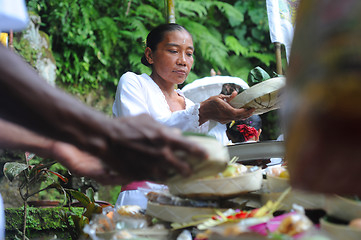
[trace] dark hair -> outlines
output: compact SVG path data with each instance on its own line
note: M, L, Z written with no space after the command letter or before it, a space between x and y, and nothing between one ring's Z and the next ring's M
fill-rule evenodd
M244 120L239 120L235 121L235 124L230 128L229 128L231 123L228 123L227 126L227 135L232 141L233 142L244 142L245 140L244 136L239 131L237 128L238 125L240 125L244 124L248 126L253 127L258 131L262 126L262 120L260 116L258 115L252 115L252 116Z
M240 85L232 83L226 83L222 85L221 95L222 94L227 95L231 95L233 92L234 91L238 92L237 93L237 94L243 91L244 90Z
M152 30L150 32L147 37L146 42L146 47L149 47L153 52L156 51L157 45L161 42L162 42L166 33L174 31L181 31L183 30L187 32L192 36L187 29L186 29L182 26L178 24L172 23L168 23L166 24L162 24L156 27ZM151 66L151 65L147 60L144 54L141 59L142 64L146 66Z

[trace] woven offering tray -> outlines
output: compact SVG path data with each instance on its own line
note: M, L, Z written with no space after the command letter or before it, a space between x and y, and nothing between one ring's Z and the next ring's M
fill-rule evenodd
M205 215L215 215L215 208L199 207L176 206L170 205L165 205L149 201L148 202L146 212L146 214L168 222L178 222L176 223L190 222L195 220L194 217ZM219 210L224 211L224 208Z
M192 175L186 178L180 174L176 174L168 180L169 183L182 182L186 182L205 177L214 175L225 170L230 159L228 149L224 146L218 141L214 138L209 136L195 135L186 135L185 137L196 144L203 148L208 154L209 158L203 161L192 157L185 156L183 152L177 152L175 153L178 157L183 158L191 165L193 171Z
M255 167L258 169L254 171L249 171L238 176L232 177L217 178L205 179L200 179L192 181L185 182L181 182L171 183L167 185L171 194L182 197L195 198L211 199L224 198L230 198L235 197L241 194L246 193L253 191L260 190L262 183L262 169ZM250 169L253 167L249 166L247 167Z
M273 110L280 108L281 103L280 96L279 98L281 89L285 86L285 77L278 77L276 78L272 78L257 84L248 89L245 90L236 96L230 103L233 107L238 108L256 108L254 113L259 115L267 112Z

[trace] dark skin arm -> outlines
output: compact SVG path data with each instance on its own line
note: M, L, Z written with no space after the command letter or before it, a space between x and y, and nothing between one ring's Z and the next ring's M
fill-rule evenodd
M15 149L32 152L42 157L56 160L62 164L70 170L72 174L90 177L103 184L120 183L124 180L119 176L108 175L109 171L104 165L101 160L87 153L82 151L70 144L64 143L40 136L26 129L12 123L0 119L0 148Z
M184 175L191 174L191 169L187 163L175 157L174 152L183 151L191 155L195 155L202 159L206 158L204 150L187 141L177 132L158 123L147 115L141 115L136 117L116 119L111 119L100 113L86 106L67 94L45 83L34 70L19 57L4 47L0 45L0 100L2 104L0 111L0 118L24 127L44 137L71 144L83 151L88 152L94 156L102 159L103 163L129 181L146 179L151 180L163 180L167 177L168 170L172 169Z

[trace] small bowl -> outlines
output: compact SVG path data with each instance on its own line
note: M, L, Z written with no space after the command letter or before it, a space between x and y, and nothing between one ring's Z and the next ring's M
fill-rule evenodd
M340 224L332 223L322 218L321 220L320 218L320 223L321 229L327 233L333 239L338 240L336 239L343 240L345 239L350 240L360 240L361 238L361 229L356 229L344 224Z
M282 192L286 190L286 189L290 187L289 179L278 177L271 174L267 174L267 185L270 192Z

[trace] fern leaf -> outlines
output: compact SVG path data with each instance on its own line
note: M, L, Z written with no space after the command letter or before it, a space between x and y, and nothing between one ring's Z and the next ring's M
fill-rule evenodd
M139 19L133 19L135 20L131 23L131 27L134 29L133 34L133 38L136 39L140 38L145 39L148 33L149 32L147 28L145 27L144 22Z
M138 8L137 6L136 12L140 15L138 16L143 16L149 19L158 19L162 22L164 22L164 17L162 12L155 8L150 5L146 4L141 4Z
M197 17L202 17L207 15L207 10L203 3L201 2L182 1L176 1L176 3L175 7L179 13L189 17L194 17L199 16Z
M233 55L226 60L228 60L227 69L226 67L227 70L231 76L235 76L245 80L246 82L248 75L249 71L254 67L250 60L244 57Z
M240 44L238 40L233 36L227 36L225 39L225 43L228 48L236 53L236 55L247 55L248 53L248 49Z
M250 57L254 57L258 59L262 62L268 67L270 66L271 62L275 62L275 56L272 54L268 53L264 53L250 52L248 56Z
M227 16L229 23L232 27L235 27L241 25L244 20L244 16L242 12L241 12L236 8L230 4L225 2L218 1L214 1L213 4L214 5L222 12Z

